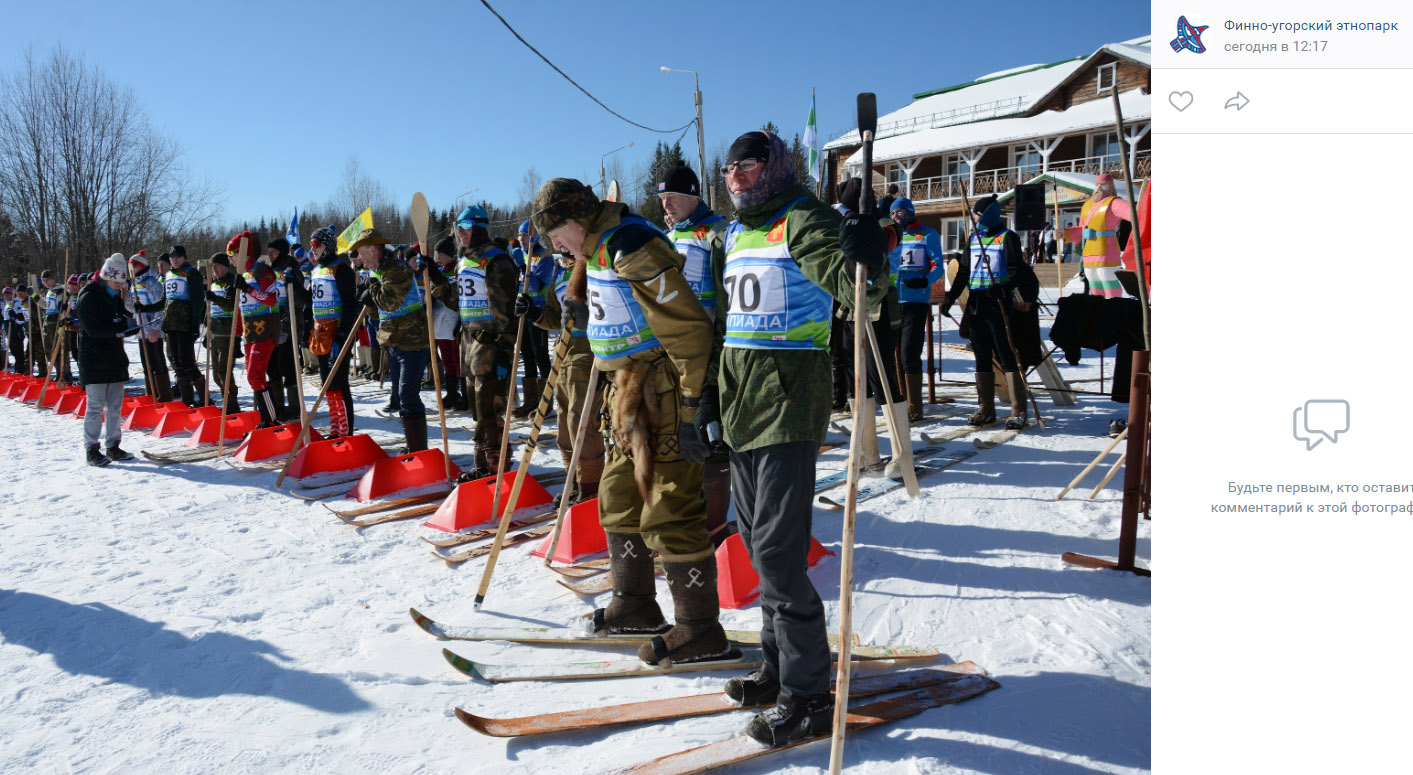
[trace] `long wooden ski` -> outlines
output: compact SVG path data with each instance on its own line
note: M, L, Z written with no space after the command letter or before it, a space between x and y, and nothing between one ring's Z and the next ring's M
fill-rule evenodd
M471 729L487 736L502 737L523 737L557 732L604 728L629 724L674 720L763 707L768 705L744 706L735 705L721 692L674 698L661 699L512 718L495 718L476 715L459 707L455 709L456 716ZM857 697L871 696L894 691L909 691L958 681L967 675L986 674L983 669L971 662L964 662L939 668L901 671L857 678L852 681L851 694Z

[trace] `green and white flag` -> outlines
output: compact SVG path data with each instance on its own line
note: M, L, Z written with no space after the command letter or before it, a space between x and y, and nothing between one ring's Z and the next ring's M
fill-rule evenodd
M823 180L821 165L822 159L819 148L815 102L815 98L812 92L811 105L803 138L803 143L808 149L808 168L817 181Z

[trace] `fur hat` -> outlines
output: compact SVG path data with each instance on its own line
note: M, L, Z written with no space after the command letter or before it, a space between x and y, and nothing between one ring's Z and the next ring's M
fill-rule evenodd
M544 184L536 195L532 217L537 232L543 236L570 220L589 217L598 211L600 201L591 188L577 180L569 178L554 178Z
M375 228L369 228L361 231L358 236L348 247L349 252L356 251L363 246L374 245L388 245L392 242L384 236Z

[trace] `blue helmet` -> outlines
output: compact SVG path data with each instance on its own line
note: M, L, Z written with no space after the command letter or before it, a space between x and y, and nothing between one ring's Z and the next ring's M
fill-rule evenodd
M464 208L457 217L456 222L456 227L460 229L469 229L475 226L480 226L489 229L489 218L484 208L479 205L471 205Z

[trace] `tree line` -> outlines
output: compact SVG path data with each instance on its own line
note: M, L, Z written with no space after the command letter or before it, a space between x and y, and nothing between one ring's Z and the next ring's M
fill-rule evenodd
M105 256L118 251L126 255L144 247L153 256L181 243L194 261L224 250L229 237L249 228L264 242L285 235L294 209L261 216L257 221L222 222L223 187L192 175L183 165L184 147L151 125L132 90L118 85L58 45L42 60L31 49L16 72L0 74L0 282L17 283L45 270L74 272L93 271ZM416 241L406 204L381 183L364 173L355 154L346 163L339 189L322 202L309 202L299 210L300 235L305 241L316 228L331 224L339 231L370 206L376 226L396 243ZM656 185L677 164L695 167L695 153L684 155L680 140L657 143L652 158L635 166L630 178L620 180L621 199L658 226L664 225ZM493 235L513 237L519 223L531 217L534 196L545 179L532 165L524 172L514 203L477 202L489 213ZM730 217L734 214L721 170L727 146L722 142L709 157L709 170L696 170L705 194L717 213ZM430 242L451 234L456 214L468 201L433 204ZM805 149L797 133L789 147L797 178L813 188ZM626 178L620 160L608 165L611 178ZM779 134L778 128L769 123L763 129Z

